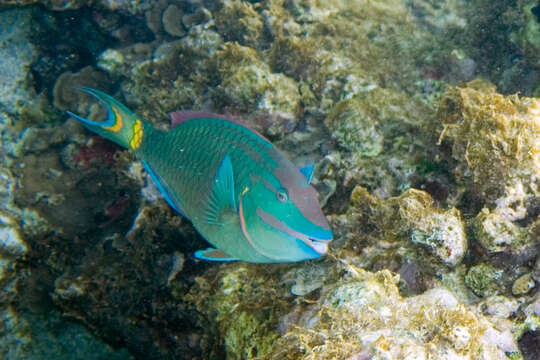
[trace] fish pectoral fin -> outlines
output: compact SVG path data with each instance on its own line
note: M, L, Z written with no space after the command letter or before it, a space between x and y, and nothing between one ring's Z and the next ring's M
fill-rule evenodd
M306 180L310 184L312 179L314 170L314 165L315 164L311 163L299 169L306 179Z
M213 179L212 189L205 208L205 222L211 224L220 224L221 220L220 216L224 208L230 208L233 213L237 213L234 189L234 180L232 164L229 155L225 155Z
M204 250L199 250L194 253L195 257L199 259L213 261L238 261L238 259L232 257L220 250L213 248L208 248Z

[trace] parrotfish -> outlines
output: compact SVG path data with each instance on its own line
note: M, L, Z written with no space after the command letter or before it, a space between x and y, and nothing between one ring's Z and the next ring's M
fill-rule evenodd
M263 136L241 124L226 117L208 112L188 111L178 111L170 114L171 127L169 131L162 131L153 127L112 97L100 91L85 87L78 87L96 99L107 109L107 118L103 121L93 121L69 112L70 116L78 120L88 129L134 152L169 205L180 214L189 219L196 229L214 247L195 252L195 256L200 259L223 261L237 260L258 263L294 262L318 258L327 252L329 243L332 239L332 232L318 200L316 191L310 184L313 171L313 164L299 169Z

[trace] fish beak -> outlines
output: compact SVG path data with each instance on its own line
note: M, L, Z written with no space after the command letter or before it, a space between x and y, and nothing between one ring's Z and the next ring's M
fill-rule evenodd
M294 238L302 242L311 248L316 252L321 255L325 254L328 250L328 244L332 239L332 235L330 230L326 230L322 233L320 238L316 238L295 230L290 227L282 221L278 219L271 214L264 211L260 208L257 208L257 214L266 224L279 231L281 231Z
M328 250L328 242L319 241L314 239L304 238L299 238L301 241L311 248L316 252L322 255L326 254Z

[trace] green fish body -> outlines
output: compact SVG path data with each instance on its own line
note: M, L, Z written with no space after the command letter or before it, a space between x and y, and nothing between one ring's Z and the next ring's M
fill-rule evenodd
M242 125L215 114L189 111L171 113L171 130L164 132L154 128L113 98L99 91L89 88L79 88L96 98L108 108L108 119L103 122L95 122L70 113L71 116L81 121L85 127L134 151L169 204L182 215L188 218L203 237L215 247L195 252L198 258L213 260L239 260L258 263L291 262L317 258L326 253L332 234L317 198L317 194L309 182L314 167L309 167L299 170L265 138Z

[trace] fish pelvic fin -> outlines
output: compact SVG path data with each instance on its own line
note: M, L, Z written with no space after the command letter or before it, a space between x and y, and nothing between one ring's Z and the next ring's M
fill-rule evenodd
M147 172L150 176L155 185L163 196L167 203L176 211L181 215L186 218L188 218L185 211L181 201L174 196L172 191L170 190L168 186L163 180L153 169L147 162L143 160L142 162L143 166Z
M81 122L83 126L94 132L111 140L126 148L134 150L140 146L146 130L148 126L134 113L121 103L109 95L95 89L87 87L75 87L73 88L84 92L92 96L105 106L107 113L107 119L104 121L93 121L80 116L68 111L67 114L72 117Z
M230 256L224 252L220 250L213 248L208 248L204 250L199 250L195 252L194 256L198 259L212 261L219 261L223 262L232 261L238 261L238 259Z

